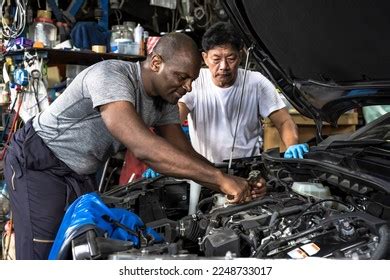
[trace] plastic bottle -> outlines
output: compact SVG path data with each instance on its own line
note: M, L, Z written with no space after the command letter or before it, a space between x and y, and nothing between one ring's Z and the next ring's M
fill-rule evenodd
M121 38L121 29L120 25L115 25L113 26L112 27L111 33L110 46L111 50L109 50L113 53L118 53L118 46L117 39Z
M43 43L45 47L51 48L55 45L57 38L57 29L55 25L53 24L53 20L46 18L37 18L35 19L34 28L34 41L39 41Z
M144 56L148 55L148 51L147 44L149 36L149 32L148 31L144 31L143 34L142 54L141 52L140 55Z
M134 39L135 43L140 44L142 40L144 30L142 26L139 24L135 27L134 32Z
M134 30L136 26L135 22L130 21L126 21L124 22L123 23L124 27L125 26L128 33L128 37L125 37L131 39L132 42L134 42Z

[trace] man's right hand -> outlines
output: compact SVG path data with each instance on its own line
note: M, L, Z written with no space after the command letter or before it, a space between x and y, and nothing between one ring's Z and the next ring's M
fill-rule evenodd
M220 185L220 191L221 191L226 194L230 203L240 203L245 202L251 199L251 189L246 179L226 174L223 174L222 177Z

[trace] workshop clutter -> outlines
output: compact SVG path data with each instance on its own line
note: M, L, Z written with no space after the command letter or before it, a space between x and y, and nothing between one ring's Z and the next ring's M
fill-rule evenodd
M16 111L18 116L20 116L24 122L31 118L41 111L42 111L49 106L47 95L47 91L43 73L44 71L44 66L43 59L39 58L37 54L33 55L25 52L23 61L16 62L9 59L3 68L3 77L6 84L8 85L10 93L10 107L18 108Z
M73 25L69 35L73 46L80 49L87 49L102 53L108 52L132 55L146 55L146 46L149 35L140 24L136 25L136 23L131 21L126 21L119 25L113 25L111 30L107 30L96 22L78 22ZM56 48L61 41L59 36L60 29L55 25L55 21L50 18L51 14L45 11L38 11L40 17L35 18L33 23L30 25L27 39L31 40L35 47Z
M149 36L147 31L144 31L143 27L139 23L136 27L134 22L128 21L123 23L123 25L114 25L111 31L110 50L114 53L120 53L132 55L144 55L146 54L145 50L146 42Z
M17 4L17 9L13 12L13 4L1 3L2 13L2 26L0 26L0 32L3 37L5 51L13 51L22 49L37 48L71 48L86 49L101 53L118 53L132 55L146 55L146 45L148 37L148 32L144 30L141 24L131 21L121 21L117 18L117 24L113 23L109 28L108 16L117 10L111 10L108 2L103 0L97 5L83 6L84 1L74 1L65 9L65 4L54 1L46 1L46 8L42 5L38 5L40 9L36 10L31 8L35 5L28 3L24 0L16 0ZM94 14L95 20L88 18L81 20L76 20L80 14L85 14L92 11L95 7Z

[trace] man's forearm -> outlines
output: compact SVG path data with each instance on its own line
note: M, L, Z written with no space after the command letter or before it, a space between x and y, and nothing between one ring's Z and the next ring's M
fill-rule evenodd
M297 144L299 140L298 135L298 129L295 123L291 120L288 120L284 123L283 123L281 127L279 132L282 140L286 147Z
M174 147L163 139L157 136L154 137L159 138L156 143L150 145L148 150L135 152L136 157L143 161L155 170L159 172L173 177L182 178L188 178L199 183L215 190L219 190L221 171L213 167L209 161L192 149L189 154Z
M190 152L192 156L193 156L210 165L210 166L214 166L213 163L212 163L202 155L195 151L191 145L191 147Z
M282 108L282 109L275 111L269 115L269 117L277 129L282 140L286 147L297 144L298 142L298 129L296 125L288 112L286 108Z

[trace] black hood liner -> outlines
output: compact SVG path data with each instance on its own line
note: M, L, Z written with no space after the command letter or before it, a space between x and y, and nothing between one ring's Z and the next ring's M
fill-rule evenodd
M371 1L367 0L302 0L298 1L280 0L223 0L223 5L233 24L240 33L247 46L254 45L253 54L268 76L280 89L293 106L302 114L315 120L317 127L317 136L319 140L323 120L335 125L341 114L353 108L382 104L390 104L390 37L387 33L390 29L390 1L386 0Z
M390 0L353 0L323 1L303 0L296 1L286 0L246 0L244 1L234 1L240 8L240 14L253 30L251 34L257 42L262 42L279 65L290 78L302 80L312 79L325 82L332 81L336 82L385 80L390 78L390 38L389 34L390 26Z

